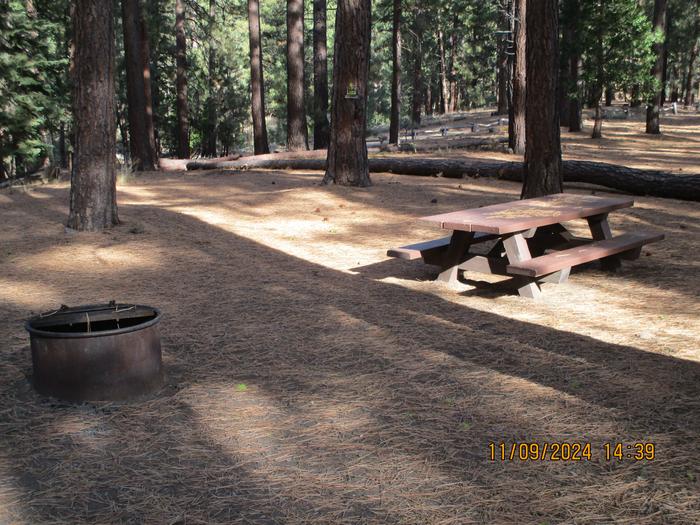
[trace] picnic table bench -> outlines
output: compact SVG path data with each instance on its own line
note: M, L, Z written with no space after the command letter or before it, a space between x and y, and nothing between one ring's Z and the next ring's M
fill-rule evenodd
M535 298L541 294L540 284L544 282L562 283L566 280L572 267L600 259L604 268L612 270L619 268L620 259L633 259L639 257L643 245L664 239L664 234L648 232L633 232L613 236L608 223L608 214L613 210L633 206L633 199L625 197L601 197L589 195L558 194L424 217L419 219L451 231L451 235L388 250L387 256L411 260L422 258L425 263L441 266L441 271L437 280L451 283L456 281L459 269L513 277L521 296ZM566 227L563 222L586 218L592 238L574 236ZM485 255L471 252L472 246L489 241L496 241Z

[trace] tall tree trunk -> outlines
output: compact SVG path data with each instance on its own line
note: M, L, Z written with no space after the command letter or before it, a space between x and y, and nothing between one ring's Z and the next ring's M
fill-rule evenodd
M415 36L413 50L413 81L412 104L411 119L413 127L420 125L421 121L421 107L423 100L422 54L423 24L423 14L422 9L417 8L415 15L413 31Z
M251 83L251 107L253 126L254 150L255 155L269 153L268 139L265 118L264 85L260 22L259 13L259 0L248 0L249 47L250 55Z
M441 101L440 112L443 114L449 112L448 100L449 96L447 74L446 53L445 55L444 34L442 29L438 29L438 38L440 61L440 87Z
M674 63L672 70L671 80L670 85L671 83L671 102L676 104L679 100L679 85L678 81L679 75L679 67L677 63Z
M663 81L664 42L662 41L654 44L654 51L656 55L656 60L651 72L652 76L656 78L660 86L647 108L646 125L646 133L655 134L660 134L659 114L663 95ZM665 36L665 23L667 4L667 0L655 0L653 20L653 27L655 31L662 32Z
M158 150L156 136L155 119L153 97L154 90L153 90L151 74L151 56L148 29L144 15L143 9L139 9L139 19L141 62L143 66L144 91L145 107L146 111L145 115L146 131L148 142L148 149L153 165L153 169L158 169Z
M508 114L509 110L508 91L508 87L509 77L512 72L509 67L509 63L507 51L508 48L507 35L499 36L498 45L497 70L497 114L502 115ZM510 26L508 18L508 14L510 10L508 6L509 2L507 2L501 13L499 24L501 30L508 30Z
M570 81L575 91L574 92L570 99L569 106L569 132L577 132L581 131L582 127L581 89L579 77L579 73L581 66L581 54L577 51L569 57L570 77Z
M391 103L390 120L389 143L394 144L399 144L401 105L401 32L402 0L393 0L392 50L392 80Z
M76 131L75 160L71 177L70 208L67 226L76 230L97 231L119 223L117 212L115 155L116 149L114 70L114 53L113 4L111 0L76 0L73 12L74 40L73 110Z
M606 108L611 106L614 99L614 91L612 87L611 86L607 86L604 92L605 104Z
M669 30L671 22L672 12L671 7L667 4L664 28L663 55L662 73L661 82L661 91L660 108L663 108L666 101L666 89L668 85L668 81L669 77L668 72L669 37Z
M287 147L288 151L308 150L308 139L304 101L304 27L303 22L304 18L304 0L287 0Z
M455 13L453 17L453 26L449 41L450 45L449 63L448 72L448 87L449 91L448 104L448 112L451 113L457 111L456 97L457 87L457 75L455 57L457 50L458 29L459 19L457 14Z
M313 14L314 24L313 31L314 73L314 149L327 149L329 141L330 125L328 119L328 87L327 56L327 11L326 0L313 0Z
M685 80L685 88L684 106L691 106L693 98L693 91L692 82L695 64L695 62L700 52L700 0L696 0L695 5L695 19L694 30L691 36L691 40L692 46L689 53L688 68Z
M516 4L516 22L514 35L515 53L513 68L513 85L512 106L509 115L509 146L515 154L525 154L526 120L526 46L527 37L526 20L527 0L513 0Z
M595 109L594 124L592 132L591 138L596 139L602 138L602 124L603 120L601 104L600 101L596 104Z
M698 54L700 50L700 42L698 42L696 36L696 42L692 49L691 49L689 58L688 69L685 80L685 89L684 105L689 107L692 103L692 99L693 91L692 82L695 62L697 58Z
M190 158L189 133L189 116L188 99L186 42L185 23L186 17L184 0L176 0L176 83L177 145L177 154L179 158Z
M526 22L527 32L526 131L525 173L522 197L526 198L562 192L562 169L557 85L559 60L558 37L558 0L528 0Z
M130 145L132 167L136 170L153 170L156 166L156 158L153 138L152 107L149 114L149 103L146 97L146 78L150 79L150 70L148 62L144 62L145 54L143 48L144 42L142 30L142 21L140 4L139 0L122 0L122 8L127 87Z
M66 138L65 123L61 121L59 129L59 148L58 146L59 154L59 164L60 168L65 169L68 167L67 157Z
M574 44L573 39L572 21L568 18L561 18L560 23L562 27L561 35L562 33L559 72L559 86L560 126L567 127L570 125L569 119L570 113L569 109L570 101L569 90L571 82L570 75L570 70L568 60L568 55ZM562 10L566 7L565 5Z
M203 156L216 157L217 151L217 107L215 93L214 79L216 59L216 49L213 35L216 12L216 5L215 0L209 0L208 34L209 36L208 59L207 94L207 102L206 104L207 114L202 151Z
M593 55L596 72L595 80L590 85L592 105L596 108L593 128L591 138L596 139L602 138L602 134L603 114L601 106L602 100L604 93L604 84L605 80L604 76L605 58L603 43L605 35L605 28L600 22L597 26L597 35L595 52ZM598 20L605 20L606 16L606 5L604 1L597 4L598 12Z
M334 55L331 136L327 159L327 166L324 182L355 186L367 186L371 184L369 174L367 148L365 139L367 110L367 90L371 27L371 0L339 0L336 15L336 33Z

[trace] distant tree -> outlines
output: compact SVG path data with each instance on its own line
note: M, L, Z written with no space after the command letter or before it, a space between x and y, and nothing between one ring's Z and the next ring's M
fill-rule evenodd
M567 82L560 86L561 91L567 102L564 108L568 113L566 120L570 132L580 132L582 127L582 108L581 97L582 83L580 73L582 67L583 31L583 24L581 18L581 3L586 0L566 0L562 5L562 22L564 29L562 56L564 60L563 67L568 70L565 77Z
M419 4L415 8L413 25L412 26L413 42L412 51L413 67L412 71L411 122L414 127L420 125L421 121L421 106L424 99L424 86L422 68L424 23L424 13Z
M189 135L189 116L188 97L186 39L185 24L186 16L184 0L176 0L176 88L177 140L177 153L179 158L190 158Z
M264 82L259 9L259 0L248 0L249 47L251 79L251 108L253 125L254 151L255 155L269 153L269 149L265 116Z
M67 67L66 50L63 28L58 24L38 17L30 2L5 1L0 1L0 179L24 175L34 170L50 157L50 149L45 137L65 126L67 108L69 100L66 74ZM65 158L65 150L58 150L62 162Z
M392 78L391 99L390 120L389 143L394 144L399 144L401 108L401 44L402 46L401 35L402 0L393 0L392 23Z
M663 102L663 79L665 46L664 45L666 29L667 0L655 0L654 5L653 24L653 28L657 35L657 40L654 45L655 61L651 73L657 82L656 91L653 97L647 106L646 133L653 134L660 134L659 112Z
M144 25L143 14L139 0L122 0L122 24L124 36L125 59L127 83L127 92L130 145L132 166L136 171L147 170L154 170L157 166L157 159L151 98L149 54L147 34Z
M75 0L74 15L74 79L73 107L75 122L75 152L70 194L70 211L67 226L77 230L96 231L118 224L116 193L116 172L115 165L116 137L115 122L113 2L109 0Z
M308 150L308 136L304 101L305 87L304 64L304 0L287 0L287 149L291 151Z
M314 25L313 29L314 73L314 149L324 149L328 148L330 127L328 119L328 80L327 61L326 0L313 0L313 13Z
M509 106L508 86L512 72L508 55L508 38L502 37L498 39L498 55L497 92L497 114L504 115L508 114ZM500 14L499 21L500 31L510 31L511 0L502 0L499 5Z
M527 198L563 192L559 117L559 101L557 95L557 84L559 65L559 53L558 0L528 0L526 10L527 51L526 78L526 132L525 171L522 198Z
M526 26L526 0L513 0L515 7L514 41L515 53L513 63L512 102L509 114L509 147L515 154L524 154L526 133L525 126L526 104L526 37L527 33Z
M369 173L366 141L367 99L371 26L371 0L339 0L336 13L336 33L334 55L332 103L331 134L324 182L352 186L367 186L371 184Z
M217 105L215 81L216 71L217 51L216 47L217 43L214 37L216 18L216 4L215 0L209 0L209 10L206 18L207 22L208 46L207 47L207 83L206 114L202 140L202 156L215 157L217 154Z
M696 64L696 61L700 52L700 0L695 0L695 14L692 32L690 35L690 50L688 53L688 59L687 72L684 85L684 105L688 106L691 105L693 98L693 89L692 82Z
M591 92L591 101L596 109L592 138L598 138L602 136L603 115L601 105L606 90L622 90L633 87L640 93L650 93L655 85L648 74L653 60L652 47L655 38L643 9L636 0L593 0L581 4L580 10L574 12L581 29L578 37L585 57L583 72L583 77ZM576 85L569 85L569 89L576 97Z

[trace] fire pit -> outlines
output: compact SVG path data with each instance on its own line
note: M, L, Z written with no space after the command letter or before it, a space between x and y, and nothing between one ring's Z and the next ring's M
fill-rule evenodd
M107 304L70 307L63 306L58 310L41 314L28 320L25 327L30 334L33 366L33 380L35 389L42 394L72 401L124 400L149 393L160 387L163 380L159 329L160 311L152 307L140 305L118 304L112 302Z

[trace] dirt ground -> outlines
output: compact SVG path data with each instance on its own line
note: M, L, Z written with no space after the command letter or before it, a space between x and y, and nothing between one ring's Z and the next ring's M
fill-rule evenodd
M414 220L424 215L518 199L519 185L510 182L375 175L370 190L319 186L320 173L288 172L200 173L164 172L123 179L119 187L120 226L102 234L74 234L64 231L68 198L67 183L0 191L0 523L126 523L191 524L272 523L539 524L692 524L700 522L700 220L698 203L638 197L634 207L611 214L613 231L651 229L666 233L666 241L647 246L639 260L626 262L614 276L593 268L574 273L565 285L545 285L541 301L524 300L493 279L469 272L455 288L435 283L436 268L385 257L386 249L442 234ZM167 383L157 395L137 403L68 404L37 396L30 386L31 361L24 319L62 304L74 305L110 300L160 306L164 315L161 326ZM591 461L491 461L489 443L591 443ZM655 443L654 460L605 460L604 443ZM683 167L682 153L663 163Z

